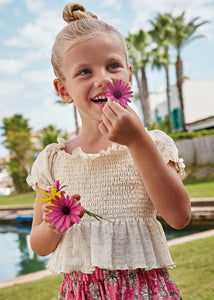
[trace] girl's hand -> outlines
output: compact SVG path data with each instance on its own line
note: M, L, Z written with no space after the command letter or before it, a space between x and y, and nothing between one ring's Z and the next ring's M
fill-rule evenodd
M110 141L129 146L142 136L142 134L145 130L143 125L140 119L133 109L128 106L124 108L114 101L113 102L110 98L103 109L102 121L99 125L100 130L103 135L107 136Z
M46 204L48 203L44 203L42 207L43 218L43 222L47 223L48 227L52 229L56 233L59 235L65 234L64 233L68 230L66 229L62 232L60 231L61 227L58 228L58 229L50 223L51 218L46 216L46 214L50 211L46 208ZM76 200L80 200L80 195L76 194L74 195L73 195ZM80 213L80 217L81 219L84 215L85 210L82 210ZM75 224L71 220L70 222L70 226L69 228ZM80 205L81 205L80 201L79 204Z

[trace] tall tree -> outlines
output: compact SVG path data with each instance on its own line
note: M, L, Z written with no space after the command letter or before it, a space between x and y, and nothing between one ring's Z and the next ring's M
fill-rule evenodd
M43 147L43 148L47 146L48 144L55 143L57 142L57 138L60 136L66 139L67 138L66 134L63 133L62 130L58 129L54 126L52 125L48 125L48 126L42 129L41 132L42 135L40 140Z
M169 132L173 131L172 130L171 106L170 91L169 68L170 63L169 48L171 42L174 34L173 21L171 14L166 13L164 14L158 14L155 20L150 22L152 28L149 32L151 35L153 40L156 44L156 47L152 51L152 67L156 67L159 69L163 67L165 69L166 83L167 104L168 114L168 122Z
M173 18L173 22L174 32L172 43L176 51L177 57L175 67L176 65L176 70L177 84L178 90L181 109L182 121L183 130L186 131L185 120L184 106L183 91L183 62L181 58L181 53L184 47L185 46L194 40L205 36L203 35L195 35L195 34L198 29L198 28L207 23L208 23L208 21L198 22L199 18L198 16L194 18L188 22L185 21L185 11L178 16Z
M149 47L150 45L150 38L149 34L141 29L137 34L133 34L129 33L129 35L126 39L129 50L129 57L131 61L133 68L133 73L135 76L137 82L139 93L141 103L144 117L144 123L146 127L150 127L152 122L151 108L150 103L148 88L146 72L146 68L149 63L150 55ZM139 70L141 75L139 77Z
M9 170L11 174L15 188L17 192L24 192L29 190L28 186L25 179L27 175L30 171L30 165L32 161L33 152L31 138L31 129L28 124L28 120L24 119L22 115L15 115L10 118L3 118L3 127L1 128L3 131L2 135L5 136L5 140L3 141L3 145L9 150L10 154L10 161L8 164Z

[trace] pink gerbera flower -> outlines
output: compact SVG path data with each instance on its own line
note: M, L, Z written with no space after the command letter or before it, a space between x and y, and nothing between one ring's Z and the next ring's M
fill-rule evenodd
M117 102L118 103L123 107L125 107L129 101L130 102L131 102L130 97L133 97L133 93L130 89L129 85L124 82L121 80L117 80L112 83L110 83L107 85L106 96L107 97L111 98L112 100Z
M70 220L74 223L79 223L81 219L80 220L79 214L80 216L80 211L84 208L79 205L79 201L75 200L72 196L70 198L69 195L65 196L65 194L61 192L61 198L57 196L55 196L56 200L51 200L52 204L51 206L46 206L46 208L51 210L52 211L48 213L45 215L53 219L49 220L51 224L56 227L56 229L60 228L61 226L61 232L62 232L70 227Z

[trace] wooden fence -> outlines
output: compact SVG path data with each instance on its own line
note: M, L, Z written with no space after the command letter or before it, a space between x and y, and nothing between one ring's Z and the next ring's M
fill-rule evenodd
M209 135L207 136L190 139L183 140L179 141L175 141L175 143L178 149L179 155L179 157L182 157L186 166L195 165L197 165L214 164L214 135Z

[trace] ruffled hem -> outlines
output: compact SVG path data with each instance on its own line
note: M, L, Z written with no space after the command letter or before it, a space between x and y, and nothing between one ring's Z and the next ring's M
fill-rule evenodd
M97 153L86 153L79 147L75 148L72 152L72 154L70 154L64 151L62 151L64 155L71 159L75 159L79 158L89 160L93 160L107 155L111 155L115 153L115 154L119 152L127 151L127 147L123 145L113 144L107 148L107 150L101 150Z
M140 268L147 270L162 268L173 268L175 265L171 258L168 248L165 235L161 225L157 220L151 217L122 220L116 220L114 224L103 221L95 221L88 223L82 221L78 224L76 224L69 229L63 237L57 248L53 254L48 265L48 269L52 272L57 274L62 273L70 273L74 271L78 271L90 274L98 267L103 269L114 270L124 270Z

